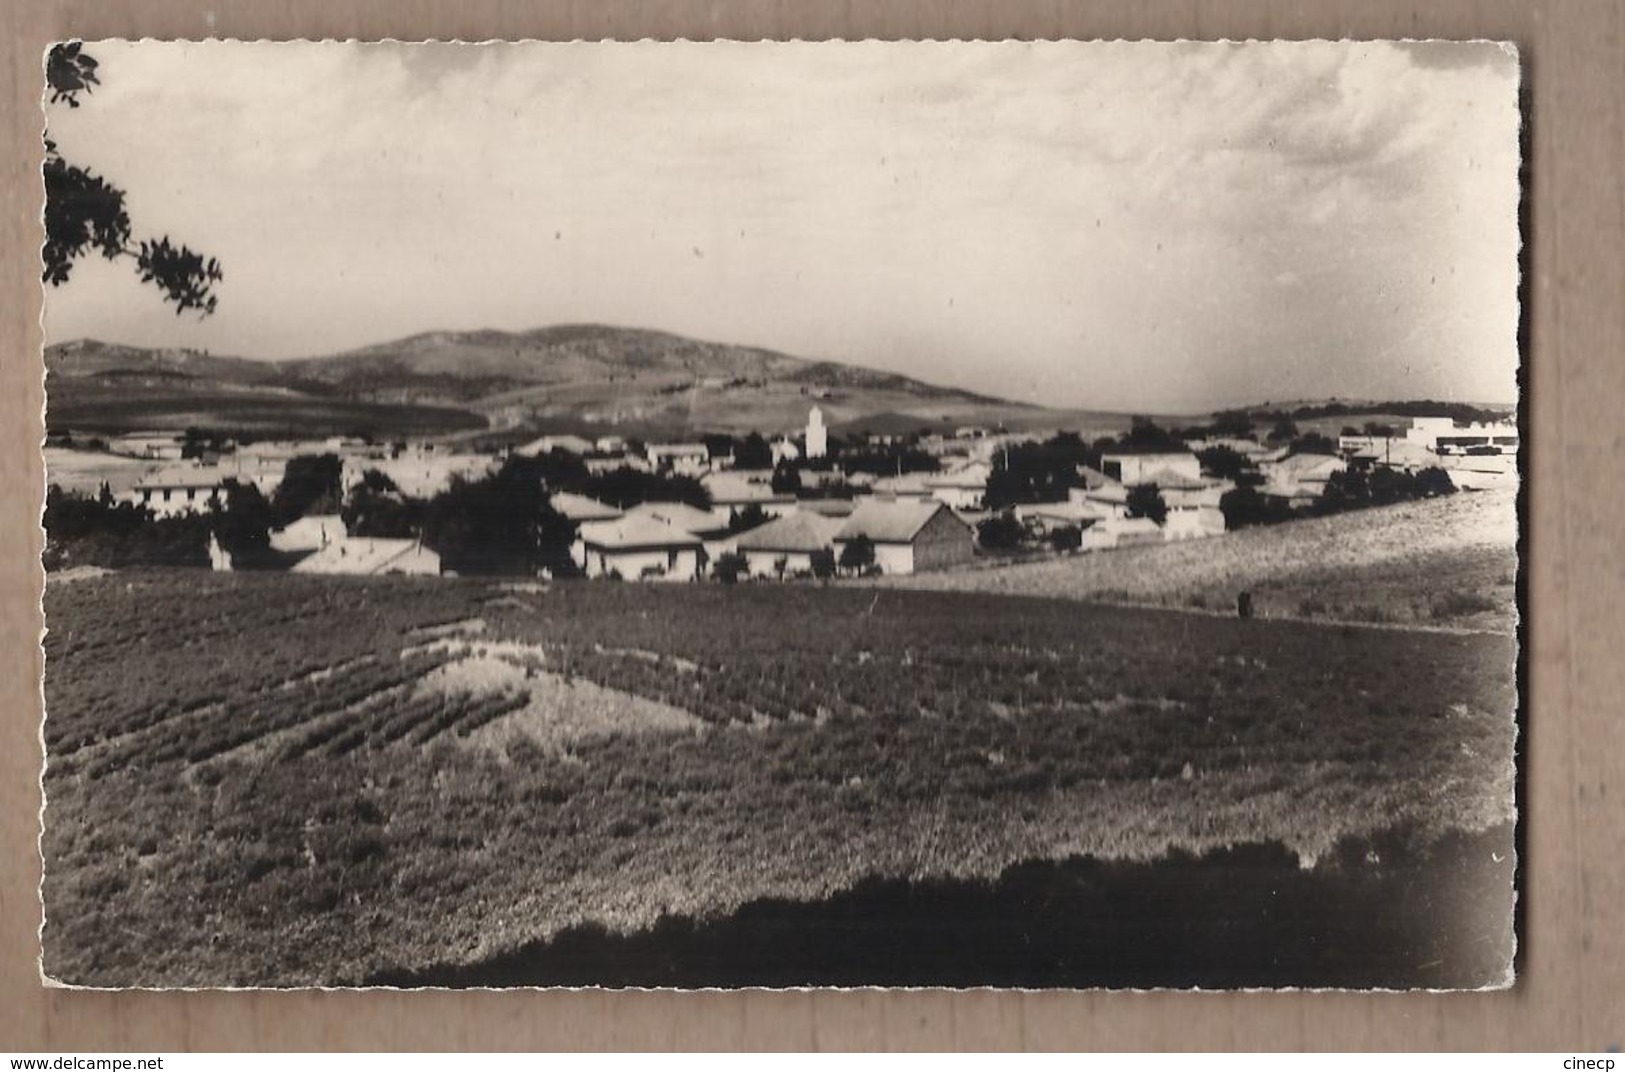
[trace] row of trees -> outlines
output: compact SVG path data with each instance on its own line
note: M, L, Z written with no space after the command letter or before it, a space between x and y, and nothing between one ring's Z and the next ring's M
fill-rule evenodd
M625 508L649 501L678 501L706 510L711 500L699 480L624 469L594 475L570 455L558 453L540 459L513 457L494 473L474 480L454 476L447 489L425 500L407 496L386 474L369 469L348 493L343 486L343 461L334 453L290 458L282 480L268 499L251 483L227 481L213 510L194 515L159 519L143 506L117 503L105 488L99 496L82 496L51 488L44 519L48 538L47 567L90 563L114 568L132 565L206 565L211 536L242 568L283 565L284 559L271 550L270 534L303 516L339 513L352 536L382 538L420 538L437 551L448 568L467 573L570 571L575 525L552 507L551 496L558 491L575 491ZM768 520L759 507L741 511L728 527L741 532Z
M1447 472L1441 468L1429 467L1413 473L1377 467L1369 471L1352 469L1331 474L1322 495L1306 510L1297 510L1285 499L1264 494L1255 486L1242 486L1225 494L1219 503L1228 529L1274 524L1304 516L1319 516L1419 499L1451 494L1456 490Z

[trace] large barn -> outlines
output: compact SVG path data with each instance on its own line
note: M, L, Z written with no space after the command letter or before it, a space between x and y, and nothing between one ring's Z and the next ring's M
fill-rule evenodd
M902 575L966 564L974 558L974 529L946 505L935 501L871 501L859 504L835 535L835 549L838 557L855 541L865 537L874 547L875 563L885 574Z

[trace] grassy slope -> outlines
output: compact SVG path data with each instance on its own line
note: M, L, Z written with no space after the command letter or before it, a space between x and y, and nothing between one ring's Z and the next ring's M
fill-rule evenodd
M1510 632L1515 624L1516 516L1511 492L1478 492L1228 533L1223 537L884 580L886 585L933 590L1037 595L1230 610L1240 590L1251 591L1260 616L1432 624Z
M1508 638L1253 623L1045 600L772 586L673 590L583 583L520 593L482 582L154 573L85 580L49 589L45 967L55 977L82 984L291 984L362 978L381 969L473 961L588 920L631 930L671 913L713 916L758 896L820 897L869 876L994 875L1015 861L1083 854L1144 860L1169 850L1275 839L1313 860L1339 837L1401 827L1425 836L1504 823L1510 816L1512 649ZM578 736L567 749L518 742L496 752L450 730L424 743L383 744L374 732L396 703L342 707L390 685L402 661L391 652L424 642L413 627L474 619L485 624L467 642L521 644L559 680L589 681L694 712L703 727ZM298 751L289 742L348 722L363 731ZM457 650L412 656L415 675Z
M117 434L138 430L181 431L191 427L270 436L316 437L356 433L383 435L431 435L485 427L485 419L475 413L443 406L391 404L305 396L276 389L225 387L182 392L165 389L113 388L64 380L50 386L46 414L48 430Z

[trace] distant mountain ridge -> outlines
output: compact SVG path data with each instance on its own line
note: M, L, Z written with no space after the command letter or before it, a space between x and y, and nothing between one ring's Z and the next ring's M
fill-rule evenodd
M827 408L832 422L860 422L869 415L902 413L930 423L990 423L1048 412L1039 407L988 397L861 366L803 359L768 349L705 341L649 329L570 323L524 331L433 331L325 356L263 362L190 349L146 349L85 339L54 345L46 351L51 426L116 431L119 424L145 428L230 426L242 420L244 399L254 398L298 425L300 401L354 408L368 428L388 432L389 416L367 407L393 408L417 432L438 410L465 414L445 429L516 431L562 428L611 428L649 434L711 429L775 431L798 427L813 403ZM210 398L230 399L225 413L214 413Z

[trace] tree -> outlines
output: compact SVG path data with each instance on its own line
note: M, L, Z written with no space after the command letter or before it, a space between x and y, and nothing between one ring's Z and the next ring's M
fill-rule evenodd
M212 530L221 548L233 556L250 556L270 550L269 536L272 525L272 511L264 496L254 484L229 479L224 486L225 494L223 500L212 516Z
M1245 473L1253 470L1253 464L1248 457L1229 447L1220 445L1202 450L1197 454L1202 470L1219 479L1237 480Z
M279 528L312 513L339 513L343 499L342 488L343 463L337 454L301 455L289 459L282 478L272 498L271 507L274 524Z
M1228 410L1215 413L1210 427L1214 435L1233 438L1252 438L1252 417L1246 410Z
M1339 448L1337 444L1326 436L1316 432L1309 432L1291 440L1291 453L1298 454L1309 454L1335 456L1339 454Z
M739 578L748 572L748 562L743 554L736 552L723 552L715 561L712 568L713 576L724 584L735 584Z
M748 470L772 468L774 463L772 448L760 434L752 431L734 448L734 468Z
M42 561L48 571L76 565L93 565L117 569L132 566L207 566L209 562L207 547L212 521L208 516L193 514L157 519L147 508L64 492L54 484L48 490L43 520L47 542Z
M731 458L736 450L736 441L734 437L725 433L705 433L700 437L707 449L708 458L713 461L722 458Z
M489 476L472 481L455 476L449 489L436 496L425 507L421 536L450 569L465 573L533 573L541 569L569 573L575 568L569 553L576 526L553 509L546 493L524 465L511 463Z
M1278 418L1267 438L1271 442L1289 442L1297 438L1299 434L1297 426L1290 417L1283 415Z
M752 502L730 513L727 529L730 534L737 534L745 532L767 523L770 519L760 504Z
M1232 530L1258 525L1272 524L1291 519L1292 511L1286 501L1278 497L1264 495L1254 487L1244 486L1226 493L1220 498L1220 509L1225 519L1226 528Z
M830 579L836 574L837 563L834 551L828 547L811 552L809 556L809 563L811 571L814 577L820 579Z
M189 427L185 430L181 451L181 459L202 459L208 451L219 451L219 444L218 437L214 437L195 427Z
M1416 473L1416 483L1418 494L1423 497L1431 497L1452 494L1457 490L1447 471L1439 467L1427 467Z
M1133 486L1128 490L1126 502L1128 518L1148 518L1160 526L1165 522L1167 514L1167 506L1158 488L1153 484Z
M782 461L774 469L770 483L772 491L776 494L799 494L803 487L799 469L788 461Z
M346 528L350 535L383 538L408 538L421 533L423 503L405 497L388 476L375 470L366 470L360 481L350 492L341 513Z
M1065 525L1052 530L1049 537L1052 548L1058 552L1068 552L1078 550L1082 545L1082 530L1079 526Z
M1325 488L1316 504L1317 511L1328 513L1361 508L1371 505L1371 489L1366 474L1358 469L1351 468L1343 471L1331 473L1328 477Z
M710 509L711 497L704 485L697 478L644 472L627 466L604 473L584 475L580 480L562 486L624 509L649 501L682 502L700 509Z
M1182 451L1186 449L1183 442L1176 436L1159 426L1147 416L1133 416L1130 430L1119 438L1120 447L1128 450L1147 451Z
M1072 433L1062 433L1042 443L1018 443L995 455L985 494L985 502L990 508L997 509L1016 504L1060 501L1066 499L1068 490L1079 483L1078 466L1099 467L1100 451Z
M219 261L172 242L168 236L136 239L126 205L126 192L93 173L64 159L54 141L46 137L43 176L46 195L42 280L55 288L69 281L75 260L96 252L108 260L130 257L142 282L155 285L180 313L193 308L206 317L218 306L213 284L224 281ZM82 42L72 41L54 45L47 56L46 73L52 103L65 103L72 109L80 106L79 94L89 95L99 83L97 61L82 51Z
M860 534L842 546L838 561L840 568L852 573L863 573L874 567L876 560L874 543L866 536Z
M860 472L879 477L893 476L919 472L935 472L940 470L941 464L937 458L914 445L893 443L875 446L866 445L840 453L839 466L846 475Z
M1010 550L1019 546L1025 535L1025 531L1021 523L1008 513L997 513L983 520L977 526L977 540L980 546L992 550Z

